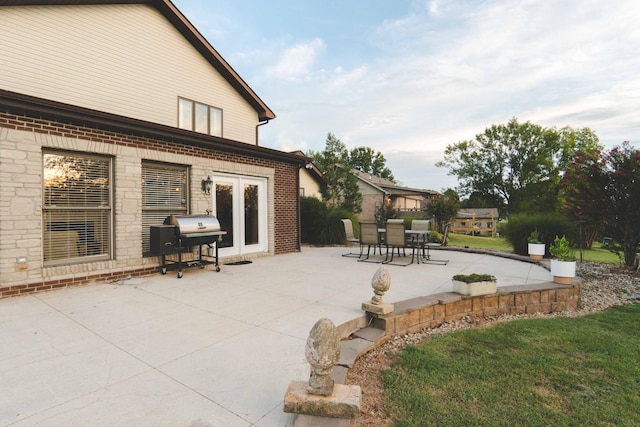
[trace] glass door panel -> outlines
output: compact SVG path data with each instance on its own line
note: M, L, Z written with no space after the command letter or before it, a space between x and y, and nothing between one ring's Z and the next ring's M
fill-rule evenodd
M266 179L249 177L220 175L211 177L215 183L215 190L213 211L220 223L222 229L228 232L220 246L221 250L220 255L225 256L239 255L247 253L259 252L268 250L267 239Z
M222 241L219 247L232 247L234 239L234 224L233 220L234 216L233 189L233 184L231 183L216 182L215 187L215 210L217 219L220 223L221 229L228 233L222 237Z
M259 210L258 185L244 184L244 212L245 234L245 239L244 244L247 245L259 244Z

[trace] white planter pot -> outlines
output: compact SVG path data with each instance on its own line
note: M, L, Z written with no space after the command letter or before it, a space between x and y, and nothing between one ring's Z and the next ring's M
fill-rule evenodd
M496 293L496 281L486 281L467 283L455 280L453 280L453 292L468 296L474 296L492 294Z
M573 283L573 278L575 277L576 261L561 261L553 259L550 262L550 268L554 283L569 285Z
M543 244L528 243L528 253L530 258L536 260L542 260L545 254L545 244L541 243Z

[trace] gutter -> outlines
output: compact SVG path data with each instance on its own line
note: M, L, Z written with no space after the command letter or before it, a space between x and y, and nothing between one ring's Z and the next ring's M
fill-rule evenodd
M306 157L260 146L185 130L174 127L104 112L0 89L0 109L7 112L50 120L62 121L66 123L139 136L171 142L178 142L218 151L279 161L303 166L312 159Z

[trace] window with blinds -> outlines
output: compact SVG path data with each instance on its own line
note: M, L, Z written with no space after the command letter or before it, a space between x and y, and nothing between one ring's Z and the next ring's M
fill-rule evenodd
M112 250L112 158L85 154L47 151L43 151L43 183L44 189L43 212L43 251L44 265L55 265L96 260L110 259Z
M150 225L161 225L168 215L183 215L188 214L188 190L189 186L188 179L188 167L147 162L143 162L142 167L142 240L144 256L150 256Z

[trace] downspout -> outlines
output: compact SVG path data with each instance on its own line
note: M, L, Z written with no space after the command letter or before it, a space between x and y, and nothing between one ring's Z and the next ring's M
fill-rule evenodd
M300 253L301 250L301 230L302 226L301 221L301 214L300 191L300 169L304 166L299 165L297 174L296 175L296 195L297 213L298 237L297 248Z
M298 234L298 251L301 251L301 231L302 227L301 220L300 185L300 170L303 166L301 163L298 168L298 172L296 178L296 189L297 195L296 202L297 200ZM306 169L310 169L313 167L311 162L303 164Z
M269 123L269 119L264 120L266 121L260 122L256 125L256 146L260 145L259 144L259 127L265 125Z

